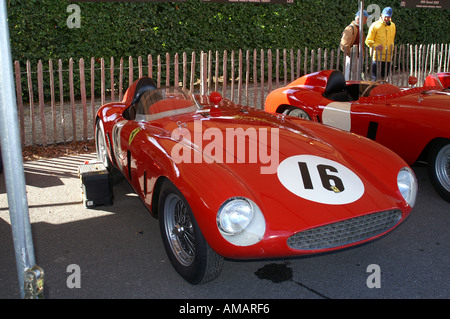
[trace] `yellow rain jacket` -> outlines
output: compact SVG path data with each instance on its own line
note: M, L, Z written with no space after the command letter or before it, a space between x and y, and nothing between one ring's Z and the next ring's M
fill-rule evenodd
M382 20L381 16L379 20L371 24L366 38L365 43L371 50L370 51L374 61L376 60L375 48L379 45L383 45L383 49L381 59L381 61L385 61L390 62L394 47L394 41L396 33L396 27L392 20L389 26ZM388 53L388 57L386 61L386 48L389 48ZM380 59L380 55L378 52L378 59Z

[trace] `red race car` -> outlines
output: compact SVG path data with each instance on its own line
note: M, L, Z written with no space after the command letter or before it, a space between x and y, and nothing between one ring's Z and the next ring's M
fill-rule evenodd
M440 81L433 81L433 86L429 86L406 89L381 81L374 82L356 81L350 81L346 82L342 73L336 70L327 70L309 74L299 78L285 87L270 92L265 101L265 110L269 112L287 114L318 122L363 136L376 141L392 150L402 157L410 166L419 161L427 162L430 179L438 193L446 200L450 201L450 94L444 91Z
M158 218L163 242L171 263L181 276L192 284L204 283L213 279L220 274L224 257L237 259L270 258L310 254L340 249L373 240L392 230L407 218L415 203L417 184L414 173L399 156L379 144L359 136L293 117L270 114L261 110L236 105L214 92L208 97L195 96L180 88L156 88L153 79L145 77L135 82L127 91L122 102L106 104L99 109L96 121L96 146L99 160L112 171L120 171L132 186L152 215Z

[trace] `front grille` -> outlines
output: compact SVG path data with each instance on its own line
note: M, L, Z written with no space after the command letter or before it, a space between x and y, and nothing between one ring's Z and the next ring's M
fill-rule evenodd
M332 248L358 242L378 235L392 228L400 221L403 213L399 210L389 210L361 216L333 223L310 229L297 233L288 238L287 243L290 248L300 250L312 250Z

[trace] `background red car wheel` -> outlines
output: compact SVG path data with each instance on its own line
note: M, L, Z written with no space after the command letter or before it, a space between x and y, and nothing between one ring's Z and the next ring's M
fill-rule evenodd
M431 182L436 190L443 199L450 202L450 140L444 139L436 142L431 146L429 154L428 166L428 170Z

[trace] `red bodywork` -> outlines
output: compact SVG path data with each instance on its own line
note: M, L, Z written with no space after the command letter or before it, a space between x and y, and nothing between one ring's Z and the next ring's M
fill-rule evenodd
M205 108L201 110L163 118L148 122L124 119L124 111L130 106L136 86L135 82L127 91L122 102L106 104L98 110L97 120L103 123L111 161L123 174L152 214L158 217L157 204L159 186L164 179L169 179L184 195L207 242L220 255L230 258L257 258L280 257L315 253L343 248L369 241L387 233L407 218L412 209L403 198L397 186L397 177L399 170L407 165L402 159L384 147L365 138L315 123L291 117L277 116L257 109L239 106L225 99L214 98L214 105L204 97L196 97ZM271 164L260 160L253 161L247 157L243 162L209 162L204 158L199 162L178 162L171 156L173 148L185 141L190 146L194 157L211 146L211 140L200 142L193 131L200 127L203 133L209 128L226 135L227 129L233 129L237 132L249 132L254 129L259 133L277 130L279 137L277 141L270 136L263 142L279 155L278 163L292 156L312 155L338 163L352 171L361 181L364 186L361 197L347 204L333 205L305 199L287 190L278 177L276 170L269 174L262 174L261 169ZM401 211L401 218L391 229L354 243L344 243L336 247L314 250L296 250L287 246L287 239L294 234L305 230L355 217L393 209ZM220 206L232 196L242 196L250 199L258 205L265 218L266 229L262 240L251 246L235 246L224 239L217 228L216 216ZM246 136L245 148L250 147L252 137ZM191 140L186 139L187 133L191 132Z
M409 165L413 165L421 157L432 142L438 139L450 139L450 94L442 91L442 87L433 81L433 86L429 86L407 89L402 89L387 83L381 83L375 87L364 97L360 95L373 83L361 81L349 81L342 86L343 76L341 82L340 89L348 94L348 100L338 101L328 98L326 92L329 88L330 78L343 73L333 70L326 70L303 76L285 87L274 90L267 97L265 104L265 110L274 113L281 113L291 107L303 109L313 121L340 128L374 140L389 148L402 157Z
M424 87L429 86L437 86L442 85L444 90L450 90L450 73L448 72L441 72L434 74L429 74L431 75L427 76L424 82ZM436 81L436 77L438 80L440 81Z

